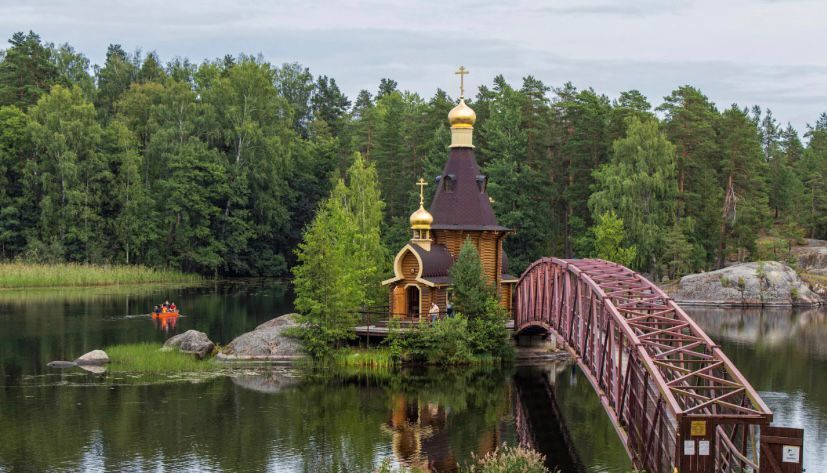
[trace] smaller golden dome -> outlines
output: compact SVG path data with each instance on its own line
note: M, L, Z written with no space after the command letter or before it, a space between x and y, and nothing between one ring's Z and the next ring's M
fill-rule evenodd
M474 124L476 120L476 113L465 103L464 99L461 99L459 104L456 106L449 112L448 117L451 126L457 128L471 128Z
M410 217L410 221L412 229L419 230L426 229L424 230L430 229L430 227L433 222L433 217L421 204L419 209L414 212Z

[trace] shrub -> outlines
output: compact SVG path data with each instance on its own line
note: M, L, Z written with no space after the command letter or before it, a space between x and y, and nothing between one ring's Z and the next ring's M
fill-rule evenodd
M466 469L460 470L467 473L549 473L549 471L544 465L544 459L543 455L533 450L522 447L513 447L503 446L495 451L489 453L482 457L476 457L472 460L472 464Z

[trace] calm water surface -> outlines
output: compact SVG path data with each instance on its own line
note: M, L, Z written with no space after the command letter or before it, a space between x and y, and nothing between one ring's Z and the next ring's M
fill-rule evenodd
M360 372L314 373L283 367L251 367L237 370L233 375L205 380L158 383L139 377L46 369L45 364L53 359L71 359L87 351L116 343L158 341L192 328L206 332L216 342L225 343L262 322L291 310L289 290L278 282L238 281L190 288L156 287L0 292L0 467L2 471L232 471L369 472L386 459L394 465L424 465L436 471L454 471L473 454L482 455L500 444L527 441L547 456L548 464L569 471L620 473L631 468L612 428L587 380L572 365L556 364L508 369L444 370L409 370L393 373ZM827 457L827 386L815 376L826 369L827 322L823 312L744 313L730 310L692 312L763 394L781 424L806 426L808 471L826 471L814 459ZM143 315L162 299L175 300L184 315L166 327Z

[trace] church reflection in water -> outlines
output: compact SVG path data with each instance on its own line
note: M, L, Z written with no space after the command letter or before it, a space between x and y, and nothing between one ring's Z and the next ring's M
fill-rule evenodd
M392 447L396 461L408 467L416 467L435 472L454 472L458 470L458 462L460 458L467 458L468 451L455 452L450 438L451 408L403 394L392 395L392 407L388 420L381 428L392 436ZM472 446L474 455L480 457L494 450L502 441L503 422L498 422L477 433L476 446Z

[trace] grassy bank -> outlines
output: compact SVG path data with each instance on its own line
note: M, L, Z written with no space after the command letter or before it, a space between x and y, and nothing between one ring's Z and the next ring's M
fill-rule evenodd
M203 360L197 360L193 355L185 354L175 351L160 351L161 345L153 343L139 343L112 346L105 349L110 358L109 369L114 372L121 372L149 374L168 374L216 371L221 368L213 359Z
M156 269L139 266L103 266L67 263L50 265L44 264L10 263L0 263L0 288L57 287L99 286L110 285L153 283L191 283L201 281L202 277L192 274L186 274L170 270Z

